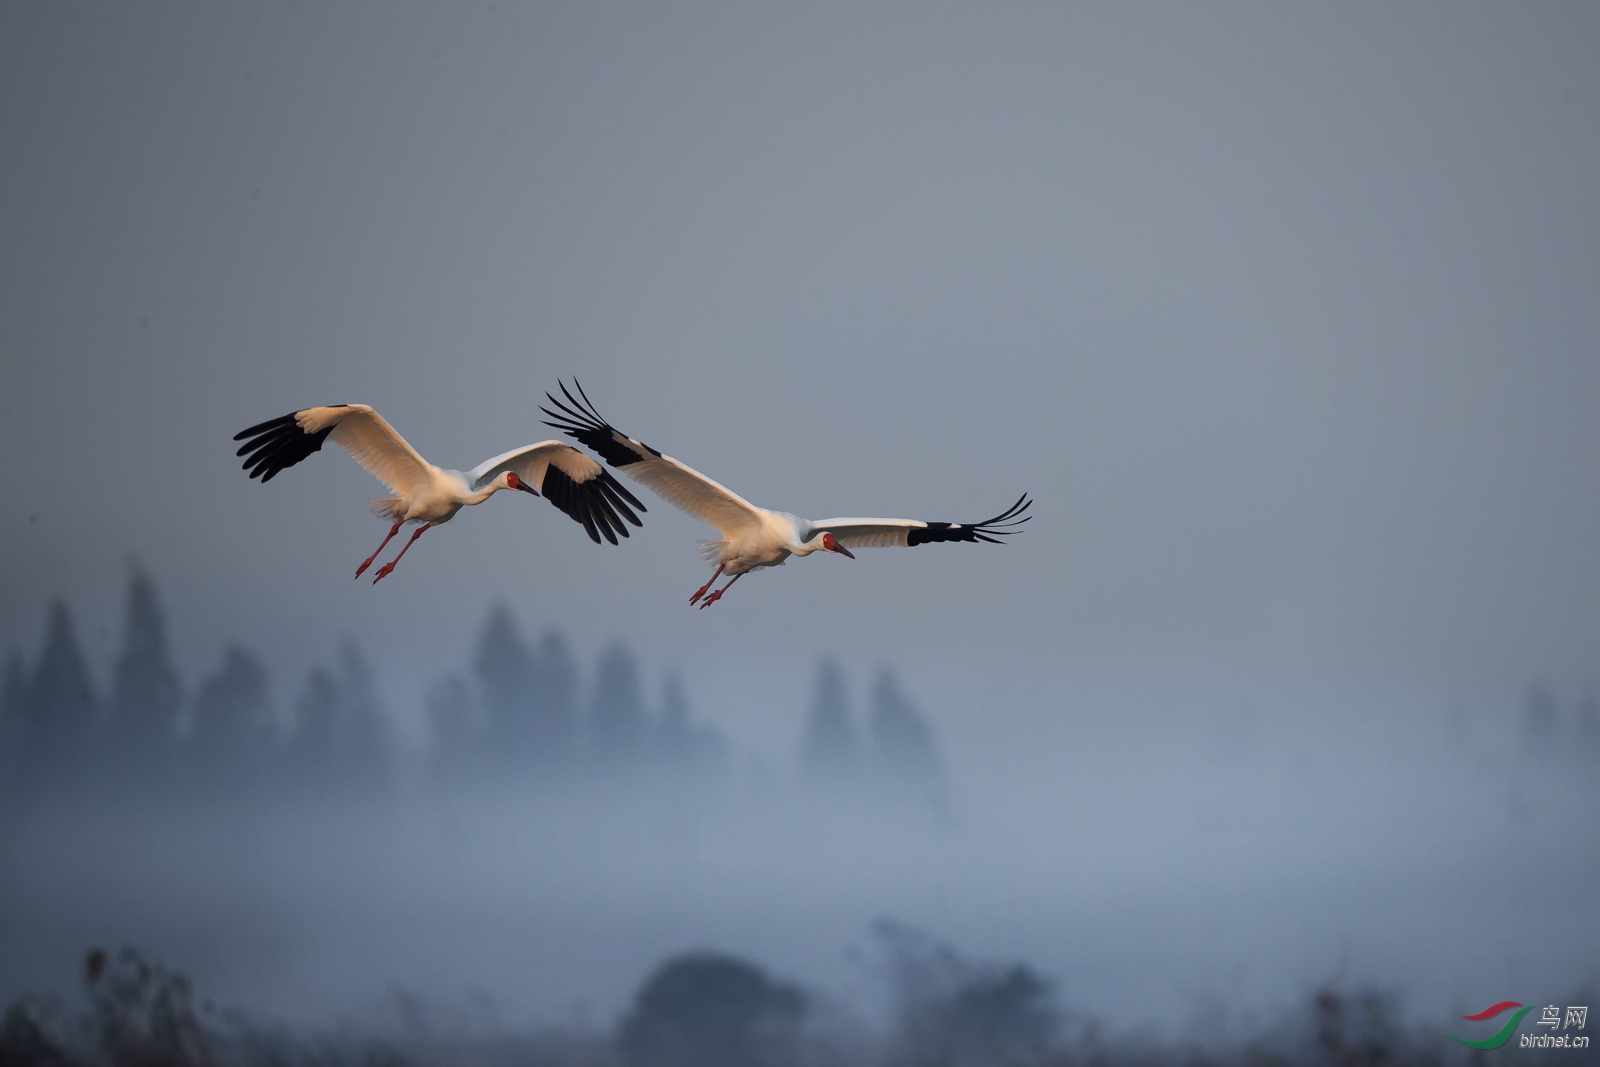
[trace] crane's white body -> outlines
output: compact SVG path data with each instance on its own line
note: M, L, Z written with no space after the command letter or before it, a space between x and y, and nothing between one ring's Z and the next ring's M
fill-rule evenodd
M806 520L792 514L755 507L749 521L721 527L722 539L701 541L701 557L708 563L724 567L725 573L736 576L755 569L782 565L791 555L805 556L822 548L820 534L814 539L805 537L810 525Z
M789 513L756 506L714 480L608 425L585 400L579 401L562 387L570 406L549 397L561 414L544 409L555 421L547 422L598 452L607 462L720 533L721 539L701 542L702 558L734 579L752 570L782 565L790 556L806 556L821 550L853 557L850 548L912 546L938 541L983 541L995 543L1027 518L1017 518L1031 503L1025 495L1007 512L981 523L961 524L892 518L837 518L814 521ZM691 599L691 603L705 593L704 588Z
M567 473L593 478L602 472L598 463L562 442L549 440L504 453L468 473L436 466L422 457L383 417L366 404L308 408L293 414L303 434L312 435L329 429L328 438L346 450L360 465L397 495L370 500L374 513L396 522L440 525L452 519L462 507L480 504L499 491L512 488L506 475L515 471L532 486L541 485L549 463L560 455L573 469ZM496 476L485 484L482 475L492 470Z
M442 468L427 461L370 406L357 404L306 408L241 432L234 440L250 438L237 454L250 454L243 466L264 482L320 449L324 440L332 440L395 495L370 500L372 511L394 524L378 552L404 523L420 524L412 541L425 529L450 521L463 507L480 504L501 490L516 489L544 496L584 527L597 544L603 535L612 543L628 535L623 519L641 525L627 504L643 508L599 463L566 443L550 439L501 454L466 472ZM358 578L376 556L376 552L357 571ZM394 567L393 561L378 573L380 579Z

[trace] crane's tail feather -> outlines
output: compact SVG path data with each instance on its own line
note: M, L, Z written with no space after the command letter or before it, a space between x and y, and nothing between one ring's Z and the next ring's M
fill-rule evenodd
M394 497L386 498L371 498L368 502L369 510L375 515L393 522L403 522L405 517L401 506L403 502L401 498Z

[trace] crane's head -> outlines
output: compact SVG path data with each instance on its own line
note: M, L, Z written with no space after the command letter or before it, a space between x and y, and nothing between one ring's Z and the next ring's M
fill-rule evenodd
M831 532L823 532L821 546L824 550L840 554L854 560L854 555L839 542Z
M508 471L503 476L506 488L523 491L535 496L539 496L539 492L521 478L514 472Z

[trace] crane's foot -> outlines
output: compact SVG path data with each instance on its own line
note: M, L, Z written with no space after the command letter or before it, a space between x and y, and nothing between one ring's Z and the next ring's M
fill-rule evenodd
M704 597L718 578L723 572L726 564L719 566L710 579L691 596L689 603L694 604Z
M401 528L402 524L397 522L393 524L388 534L380 544L373 554L362 563L356 572L354 578L359 579L362 575L372 564L383 549Z
M424 532L431 528L427 523L418 527L394 559L380 569L374 579L373 585L392 572L409 549Z
M699 606L701 610L709 606L719 600L743 574L739 574L734 576L727 584L720 589L710 594Z

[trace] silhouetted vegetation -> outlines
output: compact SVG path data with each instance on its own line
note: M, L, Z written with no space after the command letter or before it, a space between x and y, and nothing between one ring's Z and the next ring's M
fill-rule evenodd
M736 914L736 922L784 922L859 879L873 899L849 923L911 899L925 873L964 893L944 855L961 826L925 815L947 809L952 783L935 729L891 670L855 680L832 661L818 664L795 763L798 797L772 788L767 768L733 775L726 740L696 717L680 675L651 675L620 641L584 663L558 631L529 639L508 607L491 608L468 661L427 688L428 748L401 749L370 659L350 640L287 682L237 641L192 685L179 673L156 587L135 572L116 652L97 678L66 604L51 605L36 655L9 655L0 692L0 827L9 872L7 933L40 919L26 968L53 951L141 923L161 950L183 952L214 934L230 946L257 940L330 938L385 907L366 934L316 957L324 964L350 945L473 938L465 954L506 933L542 952L548 932L574 916L588 928L545 956L511 957L544 980L592 948L591 933L621 915L619 942L644 929L655 937L701 905L737 912L753 894L793 891L780 908ZM570 1003L612 995L615 1018L576 1013L564 1026L439 1025L418 995L399 1027L372 1028L389 1042L302 1033L208 1006L181 976L128 953L89 956L80 998L22 997L8 1007L0 1040L0 1064L334 1064L406 1060L424 1064L652 1065L741 1063L883 1067L1175 1063L1324 1064L1342 1067L1459 1062L1466 1054L1405 1017L1394 995L1329 985L1271 1022L1196 1038L1113 1030L1072 1005L1053 975L1023 960L973 958L921 930L885 921L870 937L885 1009L859 1009L741 958L707 951L667 958L621 1007L637 958L588 975ZM1232 836L1278 833L1267 818L1280 808L1302 817L1358 796L1310 738L1277 778L1230 792L1221 778L1249 766L1248 729L1223 732L1211 767L1194 772L1181 801L1147 804L1144 823L1065 823L1069 844L1026 830L1006 837L1018 806L991 815L984 828L999 841L974 863L1055 848L1060 863L1017 869L1064 886L1082 840L1132 827L1195 868ZM1538 684L1487 744L1456 721L1454 770L1483 776L1482 811L1444 811L1438 825L1472 824L1448 849L1518 841L1533 828L1565 848L1567 826L1587 826L1568 778L1600 739L1600 706ZM1129 784L1127 796L1183 769L1170 760ZM435 993L464 981L426 971L409 977ZM328 985L349 990L369 978L346 971ZM541 1003L522 1017L549 1018L563 1003ZM906 909L944 906L931 893ZM1302 837L1296 824L1271 840Z
M723 953L697 953L676 957L663 963L646 981L637 994L633 1008L620 1027L620 1045L629 1063L642 1067L777 1067L798 1062L799 1027L806 1010L805 998L796 986L774 981L759 966Z
M270 672L258 656L236 641L225 645L219 665L192 689L178 676L160 597L150 577L136 568L129 580L121 640L108 697L102 699L67 605L52 604L41 651L31 663L18 652L7 661L0 707L0 762L12 800L24 804L96 796L111 789L124 796L258 800L275 795L327 800L384 796L393 786L396 758L393 728L366 655L352 640L340 642L330 662L313 664L283 707ZM426 696L428 782L440 790L508 783L617 782L641 778L715 781L726 767L729 746L716 731L695 720L681 676L666 675L653 705L636 655L621 641L604 648L588 678L561 633L552 631L529 643L508 606L497 604L487 614L469 668L436 681ZM934 729L887 670L876 679L867 730L854 723L845 676L835 665L824 662L800 760L807 778L844 796L900 797L937 811L946 803L945 774Z
M407 1061L385 1044L375 1040L297 1034L287 1027L259 1025L241 1013L198 999L187 978L127 948L113 955L97 948L84 956L82 996L71 1000L33 995L21 997L6 1008L0 1035L0 1067L370 1067L395 1067Z
M1059 1022L1054 990L1050 982L1023 963L985 963L973 961L919 930L884 920L875 927L894 995L895 1013L892 1063L909 1067L935 1063L952 1067L988 1067L1045 1062L1054 1045Z
M1514 1046L1468 1054L1436 1032L1402 1021L1395 997L1376 990L1324 985L1260 1031L1208 1043L1176 1036L1112 1032L1087 1015L1064 1007L1052 983L1021 961L974 961L922 931L885 921L874 929L893 1003L886 1029L873 1028L815 1008L826 999L773 977L753 961L718 952L691 952L665 960L642 980L629 1008L612 1028L453 1032L430 1025L427 1004L403 997L401 1026L384 1037L349 1029L318 1033L265 1023L199 996L184 976L125 948L114 956L96 949L84 957L79 997L22 996L7 1006L0 1030L0 1067L396 1067L401 1064L506 1067L1036 1067L1241 1064L1253 1067L1433 1067L1446 1062L1499 1063L1517 1059ZM1567 1055L1585 1063L1594 1057L1581 1051Z
M908 801L927 810L942 812L947 806L948 783L938 740L932 723L916 708L891 670L881 670L874 683L866 730L858 723L846 678L837 663L826 659L818 665L801 743L800 770L803 779L823 795L870 795L882 800Z
M833 660L824 660L817 669L809 713L806 721L801 754L802 770L812 782L828 789L850 781L859 773L860 751L859 736L850 705L848 690L842 671Z

